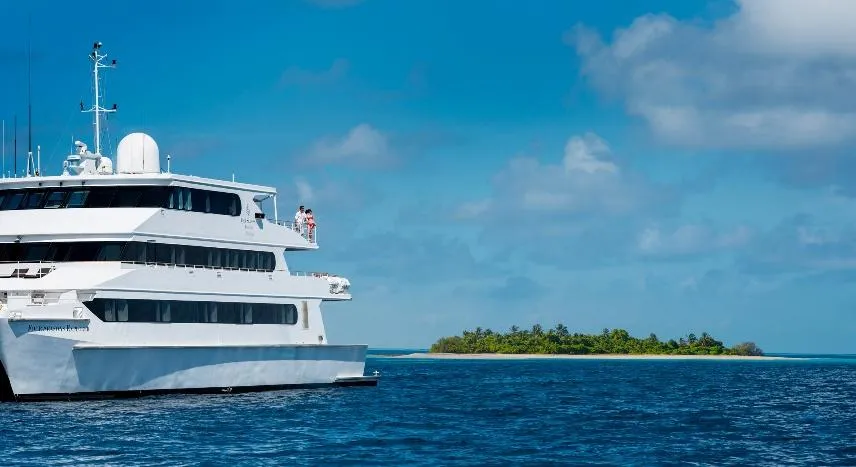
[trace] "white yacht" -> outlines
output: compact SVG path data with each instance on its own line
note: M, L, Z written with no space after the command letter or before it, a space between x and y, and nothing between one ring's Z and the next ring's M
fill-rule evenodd
M101 117L116 109L100 107L99 70L113 66L96 42L93 49L94 106L86 110L94 113L94 153L81 141L64 163L61 175L43 177L30 153L25 177L0 178L0 400L28 400L134 396L175 392L239 392L323 386L377 385L378 375L364 375L367 346L328 344L321 309L322 302L350 300L349 281L339 276L289 271L284 255L318 249L317 233L292 220L278 220L275 188L171 173L161 170L159 147L148 134L130 133L119 142L114 161L101 154Z

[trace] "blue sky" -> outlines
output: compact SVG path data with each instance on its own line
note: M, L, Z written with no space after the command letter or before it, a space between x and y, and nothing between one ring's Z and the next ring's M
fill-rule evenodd
M856 4L847 0L670 0L581 2L409 0L293 0L245 3L140 1L101 3L32 1L6 5L0 44L0 115L8 124L18 114L19 155L26 146L26 57L28 17L32 17L33 131L47 173L58 171L73 138L92 140L89 116L78 112L78 101L90 102L87 52L97 39L120 66L105 77L108 106L116 101L121 111L109 119L107 148L129 131L147 131L172 158L173 171L277 186L282 217L300 202L314 208L319 222L320 251L294 253L288 258L293 269L335 271L351 278L354 302L326 306L330 342L354 342L386 347L427 347L438 337L478 326L496 329L562 322L574 331L596 332L607 326L668 338L705 330L731 344L750 339L772 352L855 352L856 311L856 163L851 152L856 134Z

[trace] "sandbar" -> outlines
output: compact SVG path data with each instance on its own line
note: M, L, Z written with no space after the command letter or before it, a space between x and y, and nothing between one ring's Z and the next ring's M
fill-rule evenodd
M726 355L690 355L648 354L590 354L580 355L558 354L498 354L494 353L478 354L432 353L412 353L408 354L391 356L388 358L421 359L455 359L478 360L509 360L534 359L600 360L604 359L615 360L724 360L749 361L796 360L801 358L773 356L748 356Z

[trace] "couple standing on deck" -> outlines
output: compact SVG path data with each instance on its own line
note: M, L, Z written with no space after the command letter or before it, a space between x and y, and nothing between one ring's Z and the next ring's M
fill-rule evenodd
M315 228L316 226L314 215L311 209L306 209L302 204L296 213L294 218L295 230L302 235L305 234L310 242L314 241Z

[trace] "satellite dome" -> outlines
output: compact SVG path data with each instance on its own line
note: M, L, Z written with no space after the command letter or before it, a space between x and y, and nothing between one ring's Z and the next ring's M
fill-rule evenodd
M117 172L124 174L160 173L159 150L157 145L152 137L144 133L137 132L126 135L118 144L116 158Z

